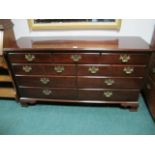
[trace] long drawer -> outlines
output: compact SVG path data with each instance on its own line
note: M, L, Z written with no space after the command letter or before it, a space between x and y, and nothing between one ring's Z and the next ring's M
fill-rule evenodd
M77 53L79 52L73 53L54 53L54 51L53 51L46 53L47 52L40 53L34 52L28 53L29 52L21 53L9 53L8 56L11 62L13 63L36 62L34 63L40 62L44 62L49 63L47 62L56 63L85 63L112 64L139 64L143 65L147 63L149 59L149 55L144 54L140 54L118 53L111 53L113 52L105 53L100 52L92 53Z
M15 74L20 75L56 75L67 76L71 76L76 74L76 68L74 64L73 65L71 64L13 64L12 67Z
M8 55L11 62L14 63L25 63L29 62L29 63L33 62L36 63L40 62L44 62L49 63L47 62L54 63L72 63L76 62L85 63L100 63L99 58L100 60L100 54L98 53L88 53L84 54L80 53L48 53L44 52L46 53L12 53Z
M20 87L19 90L21 97L37 98L41 98L54 99L77 99L77 94L78 94L76 89L57 89L41 88L24 88Z
M105 90L100 90L96 89L92 90L85 90L87 89L83 90L81 90L83 89L79 90L79 99L82 100L99 100L103 101L101 100L108 101L134 101L138 100L139 95L139 91L137 90L117 90L113 89Z
M116 89L102 90L97 89L89 90L83 89L78 90L74 89L58 89L40 88L28 88L20 87L19 89L21 97L38 98L57 99L65 99L86 100L90 100L109 101L134 101L138 100L139 95L139 91L137 90L114 90Z
M86 65L78 65L78 76L114 76L131 77L142 77L144 76L146 71L146 67L142 65L129 65L131 66L125 65L97 65L90 64Z
M16 79L18 86L36 87L42 87L59 88L76 88L76 77L72 76L66 76L68 77L60 76L16 76Z
M123 89L141 89L143 85L143 78L121 78L111 77L107 78L103 77L84 77L66 76L25 76L16 76L16 80L18 85L20 86L41 87L48 87L46 86L53 88L76 88L74 87L83 88L106 88ZM77 78L77 82L76 84L76 80Z
M77 67L73 64L27 64L13 64L12 67L14 71L15 74L28 75L40 75L42 74L47 75L51 75L72 76L77 74L79 76L116 76L135 77L139 76L143 77L144 76L146 71L146 67L142 65L129 65L131 66L125 65L100 65L94 64L82 65L78 65Z
M141 89L143 85L143 78L124 78L118 77L120 78L112 77L108 77L110 78L104 77L93 77L89 76L85 77L80 76L82 77L78 77L78 87L81 88L108 88L113 89L111 88L116 89Z

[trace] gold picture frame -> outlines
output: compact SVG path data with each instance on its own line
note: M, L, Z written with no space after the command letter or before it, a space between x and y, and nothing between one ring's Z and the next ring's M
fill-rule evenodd
M28 23L30 30L65 30L82 29L102 29L115 30L119 30L121 26L121 19L110 19L108 20L112 20L110 21L107 20L109 19L105 19L105 20L105 22L92 22L92 21L96 19L94 19L93 18L91 22L77 22L79 19L74 19L74 22L58 22L50 23L52 22L36 23L37 19L28 19ZM45 19L40 19L43 20L47 20ZM99 20L104 20L104 19L101 19ZM91 20L90 18L89 20Z

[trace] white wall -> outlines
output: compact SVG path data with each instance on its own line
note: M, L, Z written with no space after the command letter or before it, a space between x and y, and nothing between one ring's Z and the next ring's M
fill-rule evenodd
M54 38L55 39L65 39L73 37L79 39L83 37L93 37L112 36L139 36L141 37L149 43L150 43L154 27L155 23L155 19L123 19L120 31L110 30L62 30L38 31L30 31L26 19L13 19L14 26L14 30L16 38L17 39L21 37L28 36L50 36Z

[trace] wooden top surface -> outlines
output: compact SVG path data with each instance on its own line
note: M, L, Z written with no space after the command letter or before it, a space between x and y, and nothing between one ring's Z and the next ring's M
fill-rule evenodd
M150 50L150 48L148 44L142 39L138 37L112 37L84 38L76 39L78 38L73 38L62 40L59 39L55 40L49 37L23 37L25 38L20 38L17 42L18 47L9 47L4 49L5 51L10 50L21 50L25 49L26 50L46 49L65 50L63 49L74 50L138 50Z

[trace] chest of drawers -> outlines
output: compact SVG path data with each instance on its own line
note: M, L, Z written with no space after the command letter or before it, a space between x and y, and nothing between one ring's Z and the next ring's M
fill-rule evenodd
M100 105L105 104L114 105L112 104L120 105L124 107L130 107L131 110L137 110L139 94L144 85L149 61L151 53L146 43L140 39L135 40L135 38L122 38L123 41L129 42L131 47L131 40L143 44L141 49L137 43L136 49L135 47L124 48L118 47L121 39L115 38L115 43L112 38L108 43L109 47L107 49L107 40L97 41L50 41L38 42L39 43L33 41L34 45L30 48L5 49L5 58L7 62L17 90L17 98L22 105L37 103L37 101L41 101L53 103L62 102L60 103L81 104L95 104Z

